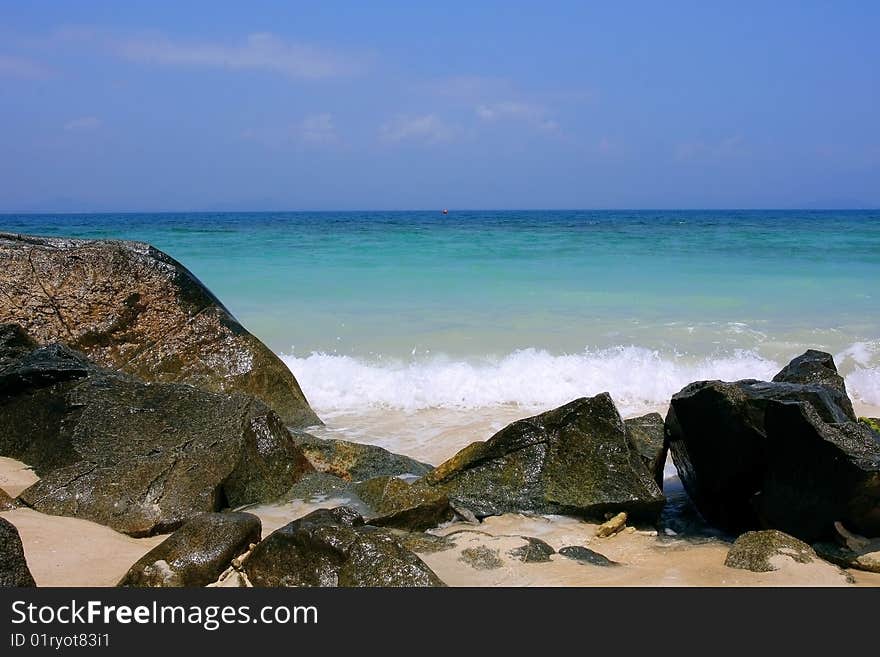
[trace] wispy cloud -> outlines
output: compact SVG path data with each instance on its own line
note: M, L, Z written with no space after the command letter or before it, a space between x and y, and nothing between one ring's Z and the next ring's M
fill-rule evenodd
M113 43L113 50L119 55L130 60L162 65L197 68L215 68L233 71L263 71L301 79L318 79L350 74L359 69L362 63L356 63L353 59L306 44L286 41L270 33L255 33L247 36L242 43L232 44L175 41L162 37L146 38L142 37L117 40Z
M51 71L42 65L32 60L20 57L7 55L0 55L0 77L6 77L31 80L45 78L51 76Z
M332 115L328 113L321 113L305 117L299 127L299 131L301 138L305 141L310 143L321 144L336 142L338 138Z
M433 113L420 116L399 116L383 125L380 130L380 136L383 141L395 143L407 141L414 141L432 144L451 141L460 133L459 128L445 122Z
M526 122L542 131L553 133L560 131L560 126L556 121L549 117L546 108L538 105L517 101L503 101L494 103L478 105L475 109L476 116L487 122L493 122L506 120Z
M89 131L99 129L102 125L102 121L98 118L94 116L86 116L73 119L67 122L64 127L64 131L71 131L75 132L80 131Z

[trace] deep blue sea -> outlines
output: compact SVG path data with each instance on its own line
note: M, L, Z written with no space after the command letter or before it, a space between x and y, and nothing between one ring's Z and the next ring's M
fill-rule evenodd
M240 321L286 359L319 412L326 415L378 408L406 411L443 408L468 409L504 406L538 409L608 389L625 411L663 406L682 385L699 378L767 377L808 346L834 352L854 399L863 405L880 406L880 211L451 211L449 215L432 212L353 212L0 215L0 230L19 233L145 240L180 260L214 291Z

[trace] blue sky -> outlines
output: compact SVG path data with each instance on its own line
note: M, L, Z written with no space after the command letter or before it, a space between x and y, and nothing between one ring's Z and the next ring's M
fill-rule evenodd
M0 2L0 211L110 211L288 209L830 207L879 207L880 201L880 2L623 2L301 3L279 2Z

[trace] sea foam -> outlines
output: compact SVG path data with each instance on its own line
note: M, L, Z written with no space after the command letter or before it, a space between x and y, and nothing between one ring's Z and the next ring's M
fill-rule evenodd
M734 380L749 378L770 380L783 364L749 351L738 351L718 357L694 359L635 346L623 346L560 356L534 348L519 350L500 358L457 360L442 356L404 361L367 362L350 356L315 353L304 357L282 354L282 358L295 374L313 406L320 411L352 411L382 407L411 411L433 408L467 409L504 405L514 405L537 409L553 407L579 397L608 391L623 412L636 412L644 409L665 407L672 395L690 382L709 379ZM865 404L880 405L880 368L867 366L869 349L860 344L838 355L840 361L851 357L855 364L846 378L850 396Z

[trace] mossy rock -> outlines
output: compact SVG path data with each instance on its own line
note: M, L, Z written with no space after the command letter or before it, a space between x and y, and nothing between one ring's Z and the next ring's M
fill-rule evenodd
M777 530L749 531L738 537L730 549L725 560L726 567L749 570L755 572L771 572L779 569L779 560L787 558L801 564L810 563L819 558L816 552L807 544L789 535Z
M628 438L625 425L608 393L604 393L591 398L582 398L543 414L514 422L483 443L473 443L439 466L420 482L447 495L455 508L469 509L478 517L510 513L560 513L599 518L606 512L626 511L632 518L653 520L659 514L665 500L652 475Z
M420 483L410 484L397 477L384 476L370 479L354 486L354 490L360 499L375 513L367 518L370 525L392 527L414 531L423 531L453 519L455 514L446 495Z
M326 439L296 430L293 434L296 442L316 470L350 481L357 482L380 476L399 476L408 475L419 477L431 472L432 466L403 455L396 454L378 446L336 439Z
M522 538L527 542L523 546L510 550L508 554L512 557L525 563L538 563L549 562L551 556L556 552L550 545L538 538L523 536Z

